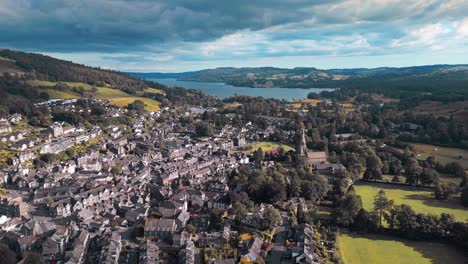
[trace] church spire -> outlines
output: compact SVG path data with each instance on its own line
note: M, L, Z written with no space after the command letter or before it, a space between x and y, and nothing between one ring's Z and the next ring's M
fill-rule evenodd
M308 156L308 153L306 143L305 131L304 127L301 127L299 135L299 140L297 145L296 150L297 155L302 156Z

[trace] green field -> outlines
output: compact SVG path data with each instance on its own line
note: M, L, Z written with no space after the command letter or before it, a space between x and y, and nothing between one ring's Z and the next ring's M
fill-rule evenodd
M396 204L405 204L409 205L417 212L421 213L439 215L442 213L448 213L453 214L458 221L468 222L468 210L462 206L459 200L459 197L455 197L450 200L446 201L437 200L435 199L432 191L419 189L415 187L405 186L392 186L388 184L370 183L361 183L359 182L354 184L354 188L357 194L361 196L364 208L369 211L373 209L374 198L380 189L384 189L385 192L388 198L394 200Z
M60 83L64 84L70 87L81 87L85 89L86 90L90 90L92 87L93 86L86 83L78 82L55 82L36 80L29 80L31 81L27 81L30 85L37 86L54 86Z
M110 88L100 87L98 89L97 87L97 92L95 93L95 97L98 99L112 99L126 97L132 96L120 90Z
M98 99L110 100L110 104L121 107L125 107L136 100L142 100L145 104L145 109L148 111L158 111L160 103L158 101L148 98L138 96L134 96L117 89L114 89L106 87L97 87L97 91L92 96ZM63 91L52 89L44 89L49 94L50 98L59 99L67 99L80 98L80 95L71 91ZM28 82L32 85L41 86L54 86L58 83L46 81L34 80ZM66 84L71 87L82 87L87 90L91 90L92 86L88 84L75 82L62 82ZM145 91L155 93L159 92L164 93L161 91L153 88L149 88Z
M414 150L417 155L417 159L424 160L428 157L432 155L436 158L435 159L443 164L446 164L452 162L458 162L468 170L468 150L453 148L442 147L426 144L411 144L414 148Z
M148 88L143 91L147 93L161 94L165 94L165 92L161 90L153 88Z
M383 264L387 263L394 264L419 264L432 263L436 264L455 263L466 263L466 257L460 252L453 248L443 244L437 243L413 241L396 238L380 235L355 235L341 234L338 239L338 246L340 254L345 264L358 264L362 263Z
M73 92L69 91L63 91L51 89L45 89L50 98L57 99L73 99L80 98L81 96Z
M132 103L136 100L138 100L143 101L146 110L151 112L158 111L160 108L160 104L159 102L149 98L139 97L125 97L121 98L109 99L111 100L110 104L120 107L124 107L131 103Z
M440 174L440 176L439 178L441 183L453 183L457 185L461 184L462 178L453 176L452 175ZM382 180L386 181L391 182L394 176L395 175L383 175L382 178ZM403 183L405 179L405 177L404 176L400 176L400 179Z
M257 143L248 145L248 146L252 147L247 150L241 152L245 152L249 154L260 148L262 148L263 153L279 149L281 146L286 152L295 149L290 146L285 144L284 144L276 142L259 142ZM239 151L237 148L236 151Z

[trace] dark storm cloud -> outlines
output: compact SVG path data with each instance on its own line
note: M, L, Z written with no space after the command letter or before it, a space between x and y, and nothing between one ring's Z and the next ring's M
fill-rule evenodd
M177 67L192 69L222 65L229 66L236 62L243 66L247 60L258 65L269 65L277 59L279 67L287 62L295 66L306 64L299 59L304 56L328 58L340 56L374 56L411 54L420 53L418 60L437 51L442 59L444 51L463 53L468 41L468 1L463 0L244 0L15 0L0 0L0 47L41 52L91 65L127 69L137 69Z
M96 51L113 49L121 51L133 49L137 46L151 45L169 41L205 41L215 39L227 34L243 29L258 30L272 26L301 21L311 16L309 7L320 4L317 0L312 6L309 1L296 0L292 1L267 0L255 1L240 0L236 1L191 1L165 0L159 1L137 0L130 1L118 0L51 0L47 1L33 0L6 0L0 4L0 22L3 26L0 32L0 42L4 45L22 48L34 48L38 50L53 51L70 51L79 50Z

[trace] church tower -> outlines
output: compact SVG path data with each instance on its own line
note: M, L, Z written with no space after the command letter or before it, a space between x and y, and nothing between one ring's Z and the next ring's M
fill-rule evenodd
M305 133L305 129L303 128L301 128L299 135L299 139L296 148L296 154L299 156L303 156L308 157L308 153L306 143Z

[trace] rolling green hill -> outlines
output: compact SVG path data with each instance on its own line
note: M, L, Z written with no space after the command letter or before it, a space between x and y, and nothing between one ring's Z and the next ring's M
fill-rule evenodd
M65 99L74 98L93 98L109 100L111 104L123 107L137 100L143 101L148 111L157 111L162 100L175 104L185 104L189 102L198 102L205 96L197 91L190 91L183 89L170 88L158 83L139 79L120 72L90 67L38 54L10 50L0 49L0 116L4 116L10 113L21 113L27 116L34 115L35 110L34 103L53 98Z
M145 105L145 109L148 111L158 111L159 109L160 103L153 99L140 96L132 95L120 90L107 87L95 87L95 91L92 86L86 83L74 82L61 82L59 83L47 81L31 80L26 82L37 87L41 90L46 92L50 98L57 99L65 99L82 98L86 97L100 99L109 100L111 104L121 107L125 107L136 100L144 101ZM155 93L163 93L163 91L152 88L148 88L144 91L149 91ZM85 93L81 94L72 90L74 88L84 89ZM63 89L64 86L72 89L64 89L66 90L53 89L59 86Z
M428 66L421 66L398 68L385 67L370 69L365 68L351 69L335 69L325 70L304 67L291 69L267 67L253 68L224 68L208 69L199 71L178 73L131 73L131 75L143 78L176 78L180 80L191 81L221 82L236 86L241 86L265 88L273 87L294 88L342 88L339 92L343 94L353 94L358 91L378 93L395 98L405 98L417 96L423 96L430 101L462 101L468 99L468 65L430 65Z

